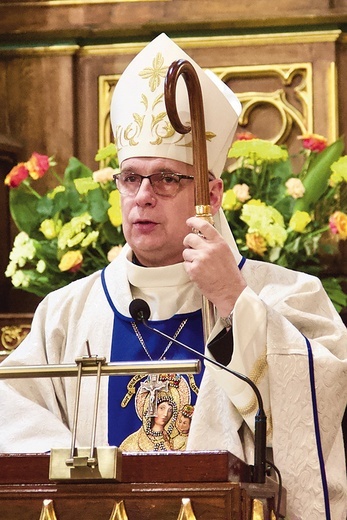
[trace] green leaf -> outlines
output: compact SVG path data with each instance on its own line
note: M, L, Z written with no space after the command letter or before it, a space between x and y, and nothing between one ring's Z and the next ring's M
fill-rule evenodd
M109 202L104 198L101 188L97 190L93 190L88 193L88 211L92 217L95 222L100 223L104 222L108 220L108 216L107 211L110 206Z
M305 211L309 212L313 206L323 194L326 190L328 186L328 181L331 174L330 166L340 157L344 149L344 144L342 139L338 139L315 157L315 158L310 165L309 169L303 181L303 184L305 188L305 193L303 197L297 200L293 208L293 213L296 211Z
M41 222L41 216L37 210L37 207L40 200L33 194L20 187L16 188L12 188L9 193L10 207L11 215L18 229L25 232L30 236L34 230L38 228Z
M37 206L37 210L40 215L40 220L41 222L46 219L51 218L52 215L54 211L54 201L46 196L43 196L38 202Z
M339 313L343 308L347 306L347 294L345 294L339 281L339 280L334 277L322 278L322 284L324 288L335 307Z
M75 179L87 177L92 177L92 171L75 157L71 157L67 166L64 173L64 181L67 183L72 183Z
M99 184L92 179L93 178L86 177L82 177L84 178L79 178L74 180L75 187L79 194L84 195L88 193L90 191L95 190L99 188Z
M110 143L109 145L103 148L99 149L95 157L95 161L100 161L104 160L108 158L113 158L117 155L117 151L116 147L114 143Z

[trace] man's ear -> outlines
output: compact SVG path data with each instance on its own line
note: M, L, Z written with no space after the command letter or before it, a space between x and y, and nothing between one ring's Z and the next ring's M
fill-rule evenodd
M215 215L221 207L223 195L223 181L220 179L214 179L210 181L209 182L210 201L211 211L212 215Z

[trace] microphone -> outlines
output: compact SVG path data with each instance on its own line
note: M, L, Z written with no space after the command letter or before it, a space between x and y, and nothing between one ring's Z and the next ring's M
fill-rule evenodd
M151 313L150 308L147 302L141 299L134 299L129 306L129 312L132 318L137 322L142 322L146 328L184 348L199 357L240 379L247 383L252 389L256 395L258 406L258 410L255 419L255 424L254 443L255 447L254 456L254 463L252 479L253 483L264 483L266 474L266 425L267 419L264 410L262 397L259 390L253 381L246 376L235 371L231 370L215 360L211 359L185 344L169 336L163 332L151 326L147 323Z
M150 308L148 304L145 300L139 299L135 299L133 300L132 300L129 306L129 312L132 318L137 322L141 322L146 321L149 319L151 312L150 313Z

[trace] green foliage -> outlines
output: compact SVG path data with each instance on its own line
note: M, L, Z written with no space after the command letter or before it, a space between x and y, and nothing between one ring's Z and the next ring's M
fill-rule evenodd
M113 247L125 244L121 226L114 227L109 219L108 212L110 207L109 196L115 189L113 181L103 177L102 182L93 179L93 172L76 158L72 157L69 161L60 184L43 195L39 195L33 188L34 180L29 176L16 187L10 189L10 207L12 217L19 231L10 254L10 260L5 275L11 278L14 286L26 291L42 296L54 289L60 288L72 281L92 273L108 264L108 254ZM111 160L116 165L116 157ZM49 172L57 177L50 168Z
M347 176L340 173L334 177L335 183L331 182L333 164L337 170L342 159L336 163L343 151L343 143L341 138L319 152L304 148L302 151L304 163L300 172L293 172L292 158L283 152L283 148L259 139L250 139L235 141L228 156L237 159L222 176L224 187L223 209L240 250L247 258L259 259L318 276L322 279L325 288L338 311L347 304L347 295L343 292L341 284L344 278L332 276L326 272L324 260L320 254L331 255L336 254L336 248L329 247L327 242L322 242L322 237L330 233L329 220L335 211L341 212L341 221L347 224L346 205L342 203L341 190ZM339 240L347 239L346 229L341 225ZM310 144L318 136L313 135Z
M319 152L303 148L304 166L300 172L293 172L292 161L287 149L259 139L235 141L228 155L236 161L222 176L224 187L223 209L240 250L247 258L259 259L319 276L337 310L347 305L347 297L342 290L343 277L327 275L322 255L334 256L336 248L321 239L329 232L329 219L335 210L342 214L341 240L347 238L343 233L343 222L347 222L346 208L340 195L342 184L346 184L344 157L337 162L343 151L343 144L341 139ZM52 290L107 266L109 252L124 244L120 216L119 199L110 197L116 190L111 176L118 170L116 147L112 144L97 152L96 159L107 166L95 174L75 157L70 158L62 179L57 187L40 196L33 188L33 179L27 178L10 191L10 205L12 218L20 231L15 240L6 274L18 288L43 296ZM331 164L335 165L334 183L331 183ZM50 158L51 167L55 164Z

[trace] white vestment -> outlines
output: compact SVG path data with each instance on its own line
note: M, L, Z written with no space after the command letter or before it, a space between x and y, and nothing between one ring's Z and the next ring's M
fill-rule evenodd
M252 378L261 392L268 421L268 445L273 446L274 462L280 470L287 493L287 519L320 520L326 518L323 499L322 474L317 446L310 380L308 349L312 349L315 389L318 408L320 438L330 496L331 519L346 520L346 477L341 422L347 399L346 329L316 278L266 263L247 260L241 270L248 286L236 302L233 318L234 351L229 368ZM92 353L109 359L112 333L113 313L105 297L98 272L48 295L40 304L34 316L31 332L18 348L5 360L4 365L73 363L77 356L87 355L86 344L87 339ZM75 378L2 381L0 385L0 452L44 452L59 446L70 447L76 383ZM257 405L253 390L242 381L207 363L195 409L188 442L188 450L228 450L249 463L253 463L252 433ZM168 319L172 314L196 310L200 305L200 296L185 274L182 264L160 268L144 268L131 264L129 247L125 246L122 252L105 270L108 289L119 312L129 317L129 303L135 297L143 297L150 305L153 319ZM92 406L93 378L86 377L82 384L77 443L86 446L90 445ZM102 377L96 444L100 446L107 444L107 377ZM211 337L223 329L218 320Z

